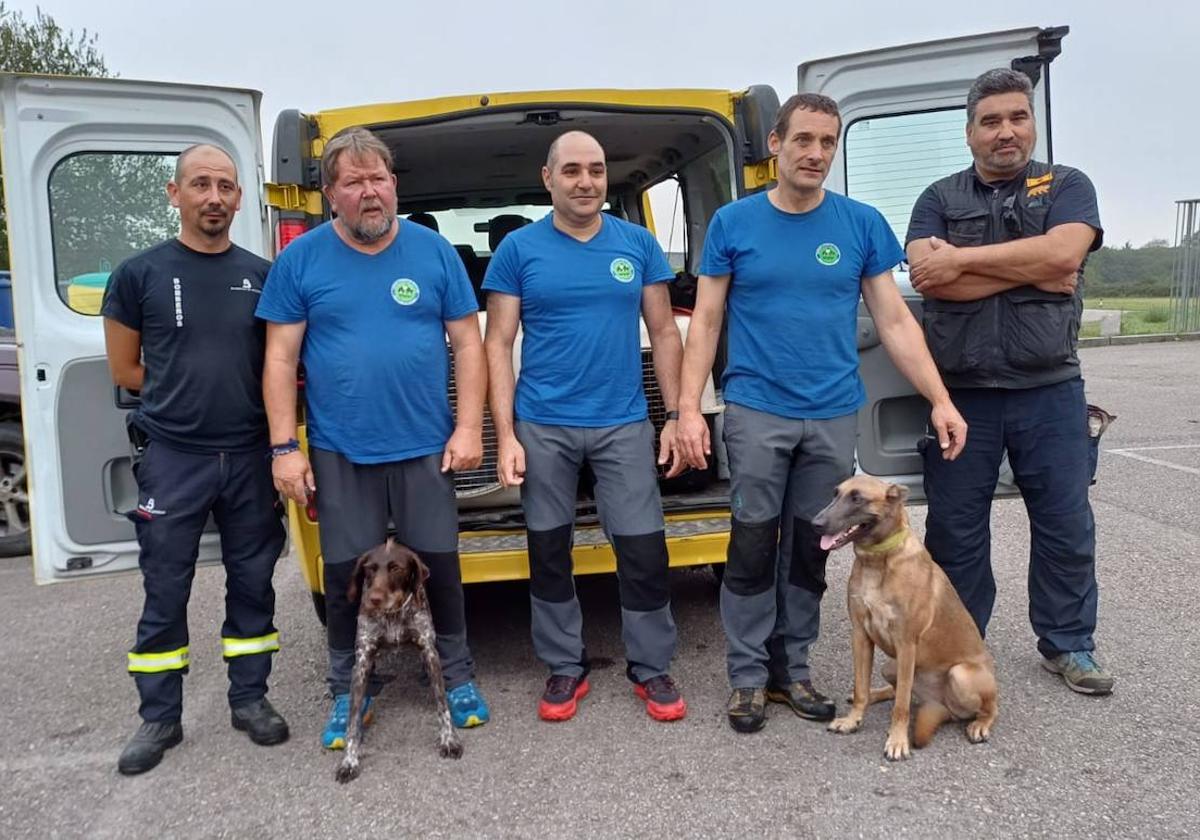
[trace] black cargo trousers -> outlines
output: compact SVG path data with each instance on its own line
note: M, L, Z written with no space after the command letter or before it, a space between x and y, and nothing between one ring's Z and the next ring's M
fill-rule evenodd
M236 708L265 696L272 654L279 649L279 635L273 623L274 603L273 572L286 538L278 498L273 486L269 460L261 447L245 452L193 452L180 450L158 440L146 441L133 426L135 473L139 491L137 508L128 515L136 525L145 598L134 647L128 654L128 669L135 679L140 697L139 715L147 722L179 721L182 708L182 676L188 669L190 659L187 611L201 535L211 513L220 533L222 559L226 572L225 618L221 631L223 656L228 665L230 707Z

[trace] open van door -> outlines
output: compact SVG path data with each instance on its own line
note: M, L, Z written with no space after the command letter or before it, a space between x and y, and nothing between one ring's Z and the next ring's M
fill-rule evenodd
M108 274L126 257L178 233L178 218L164 194L179 152L196 142L209 142L227 149L235 158L243 188L243 203L230 231L235 242L257 254L266 254L266 225L263 205L258 92L131 81L0 74L0 130L29 483L33 552L37 581L46 582L137 567L137 547L133 525L125 515L138 504L123 416L133 403L115 394L106 362L100 304ZM200 560L220 558L216 533L202 538Z
M912 206L925 188L938 179L971 165L973 161L965 140L966 97L972 81L986 70L1006 66L1026 73L1033 83L1038 136L1034 158L1051 162L1050 63L1060 52L1067 27L1023 29L948 39L805 62L798 67L798 90L828 95L839 103L844 131L825 186L880 209L903 244ZM860 470L909 486L912 499L923 499L922 464L916 445L925 433L929 407L890 362L866 310L860 304L859 331L860 367L869 399L859 415L858 462ZM921 298L912 289L904 269L897 276L908 303L920 321ZM1000 496L1017 493L1005 464L997 492Z

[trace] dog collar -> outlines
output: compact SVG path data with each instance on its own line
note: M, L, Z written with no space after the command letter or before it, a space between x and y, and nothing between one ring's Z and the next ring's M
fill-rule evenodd
M909 529L903 528L885 539L875 544L867 545L860 543L857 546L858 550L868 554L881 554L893 551L904 543L909 535Z

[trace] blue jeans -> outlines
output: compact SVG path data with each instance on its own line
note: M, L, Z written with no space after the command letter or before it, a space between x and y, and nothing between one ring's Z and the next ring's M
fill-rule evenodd
M988 389L953 389L950 396L969 425L966 448L955 462L943 461L937 446L926 447L924 483L929 505L925 543L934 560L944 569L982 633L986 630L997 592L990 560L990 508L1002 457L1006 451L1030 518L1031 544L1028 577L1030 619L1042 654L1050 658L1062 652L1094 649L1093 635L1097 618L1094 520L1087 493L1095 462L1088 436L1083 380L1078 378L1061 383L1022 390Z

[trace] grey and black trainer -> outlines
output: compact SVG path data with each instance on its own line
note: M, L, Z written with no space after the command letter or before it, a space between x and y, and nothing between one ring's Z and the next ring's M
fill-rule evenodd
M742 733L751 733L761 730L765 724L765 692L763 688L736 688L731 694L728 705L727 714L730 726L736 731Z
M125 775L135 775L148 771L159 764L166 750L179 744L182 740L183 734L181 724L176 722L144 722L122 750L118 762L118 771Z
M836 713L835 702L813 688L811 681L803 680L790 683L785 686L773 685L766 688L766 697L768 701L788 705L796 715L806 719L817 721L828 721L833 719Z
M264 697L231 710L231 723L235 729L246 732L254 743L266 746L275 745L286 741L290 735L287 723Z
M1061 654L1052 658L1043 658L1042 665L1046 670L1061 676L1069 688L1079 693L1093 695L1106 695L1112 692L1114 685L1114 680L1101 666L1090 651L1075 651Z

